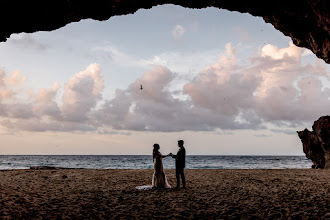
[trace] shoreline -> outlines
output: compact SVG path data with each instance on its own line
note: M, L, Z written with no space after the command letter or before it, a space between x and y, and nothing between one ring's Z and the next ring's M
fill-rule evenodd
M21 218L63 218L140 219L150 219L154 218L165 219L200 219L257 218L265 219L274 218L278 219L297 218L330 218L330 194L330 170L319 170L309 169L185 169L187 189L166 189L136 190L135 186L151 185L153 169L55 169L33 170L29 169L15 170L1 170L0 175L0 218L4 219ZM175 169L165 169L165 173L171 186L175 186Z

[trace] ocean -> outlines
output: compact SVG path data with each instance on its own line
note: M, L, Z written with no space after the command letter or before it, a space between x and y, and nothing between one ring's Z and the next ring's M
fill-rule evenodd
M69 168L103 169L153 169L152 155L0 155L0 170L17 169L28 169L32 166L49 166ZM186 168L189 169L293 169L310 168L313 163L304 156L218 156L214 155L210 156L194 155L187 155L186 160ZM164 169L175 169L175 161L172 157L163 158L163 163Z

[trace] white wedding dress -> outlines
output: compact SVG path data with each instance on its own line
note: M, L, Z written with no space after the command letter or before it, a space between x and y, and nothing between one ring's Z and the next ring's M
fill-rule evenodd
M156 155L154 162L154 172L152 180L152 186L158 188L171 188L171 187L168 182L165 174L163 168L162 160L162 156L160 153Z
M148 190L154 188L171 188L167 180L167 178L165 174L163 169L162 158L163 157L160 153L156 155L154 159L154 171L152 179L152 185L138 186L137 185L136 189L141 190Z

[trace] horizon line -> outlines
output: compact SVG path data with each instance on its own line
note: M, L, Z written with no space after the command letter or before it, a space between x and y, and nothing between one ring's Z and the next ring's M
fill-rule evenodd
M153 156L150 154L0 154L0 156ZM292 155L286 154L242 154L186 154L186 156L307 156L303 154L290 154Z

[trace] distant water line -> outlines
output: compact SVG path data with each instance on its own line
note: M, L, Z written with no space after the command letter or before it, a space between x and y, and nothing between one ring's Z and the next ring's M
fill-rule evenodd
M28 169L32 166L48 166L70 168L103 169L153 169L152 155L0 155L0 170L17 169ZM313 163L304 156L218 156L214 155L210 156L194 155L188 155L186 159L186 168L189 169L297 169L310 168ZM165 169L175 169L175 161L172 157L163 158L163 164Z

